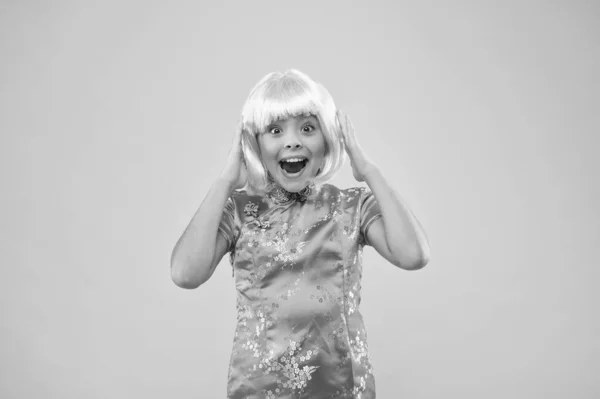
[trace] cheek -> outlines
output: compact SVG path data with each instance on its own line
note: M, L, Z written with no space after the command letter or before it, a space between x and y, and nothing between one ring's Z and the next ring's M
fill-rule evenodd
M261 155L263 162L271 162L276 158L277 154L277 149L273 142L272 143L271 140L267 140L263 139L259 141L259 147Z
M325 140L323 136L321 136L319 140L315 143L315 154L319 156L320 157L324 157L327 152L327 145Z

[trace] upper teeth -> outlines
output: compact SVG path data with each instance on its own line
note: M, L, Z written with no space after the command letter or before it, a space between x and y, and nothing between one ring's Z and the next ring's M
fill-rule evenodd
M284 162L301 162L305 160L304 158L290 158L283 161Z

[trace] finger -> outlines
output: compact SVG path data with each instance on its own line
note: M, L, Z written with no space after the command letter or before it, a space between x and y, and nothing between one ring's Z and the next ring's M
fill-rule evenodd
M243 123L242 125L241 121L236 130L234 136L234 148L235 148L241 152L242 150L242 144L244 132Z
M349 116L349 115L346 114L345 116L345 120L346 126L350 129L348 130L353 130L353 125L351 120Z
M336 117L341 127L344 127L345 119L345 114L343 110L339 109L337 109L336 113Z
M346 120L346 116L340 108L339 110L338 108L336 117L340 131L344 140L347 141L348 137L347 127Z
M243 124L240 120L240 123L239 123L235 133L236 137L236 139L240 140L244 130Z
M353 124L350 118L348 118L349 130L349 134L351 137L354 143L358 143L357 141L356 132Z
M355 133L353 124L349 116L346 113L345 118L345 122L346 126L347 134L349 137L354 138L354 133Z
M241 144L241 133L239 128L236 128L234 132L232 140L231 151L237 151L237 149Z
M351 145L353 141L354 137L353 131L353 127L348 115L344 115L343 117L343 121L342 123L344 127L343 128L344 136L348 144Z

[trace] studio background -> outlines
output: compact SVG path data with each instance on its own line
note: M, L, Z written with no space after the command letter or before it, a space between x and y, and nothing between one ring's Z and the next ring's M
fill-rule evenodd
M229 261L225 257L211 279L197 290L183 290L170 281L169 261L172 248L225 164L239 112L252 86L268 72L296 68L323 83L354 122L360 143L416 214L431 240L431 262L421 271L407 272L390 265L371 248L364 250L363 308L379 398L597 398L600 394L600 324L598 316L599 247L599 134L600 6L592 1L314 2L257 1L247 2L182 2L130 1L83 2L1 1L0 6L0 265L0 398L224 398L235 322L235 292ZM333 183L342 187L355 186L348 162Z

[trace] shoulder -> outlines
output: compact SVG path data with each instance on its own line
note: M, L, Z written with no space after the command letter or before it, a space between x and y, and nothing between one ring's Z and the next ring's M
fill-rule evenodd
M368 188L363 186L351 187L343 189L331 184L323 184L318 192L322 193L346 196L353 196L367 192L368 192Z
M341 189L336 186L329 184L324 184L319 191L319 197L326 200L329 199L339 203L343 203L345 207L352 206L359 207L371 193L368 187L360 186Z
M239 189L232 192L230 196L231 200L238 204L250 201L259 202L263 202L265 196L257 194L253 194L244 189Z
M248 217L256 217L258 214L263 212L270 207L270 203L264 195L254 194L248 192L248 191L242 189L240 190L236 190L232 192L227 202L227 206L231 207L233 212L237 214L240 219L245 219Z

